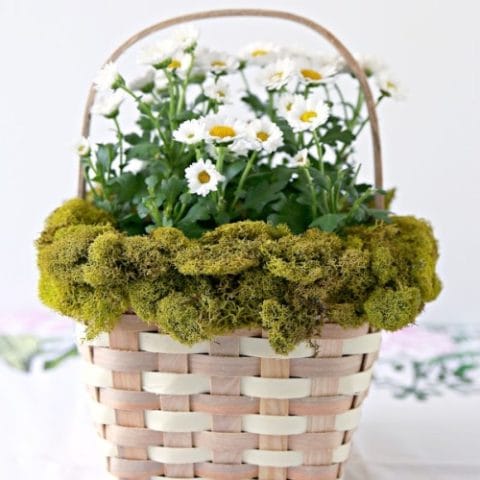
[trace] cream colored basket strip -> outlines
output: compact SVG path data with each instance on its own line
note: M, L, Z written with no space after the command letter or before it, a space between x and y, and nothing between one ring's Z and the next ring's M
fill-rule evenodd
M358 394L368 389L372 374L372 369L362 372L336 378L323 377L317 378L267 378L246 376L241 378L241 395L259 398L297 399L320 395L333 395L337 394L346 395ZM142 376L143 380L143 391L164 395L192 395L210 392L210 377L196 374L181 374L157 372L144 372ZM85 383L90 386L107 388L112 387L112 372L92 364L85 364L83 378Z
M334 418L334 431L341 431L352 430L358 426L360 418L360 409L359 408L335 415L313 416L271 416L255 414L248 414L240 416L242 424L242 432L267 435L296 435L306 433L311 419ZM176 412L156 410L145 410L145 423L147 428L157 431L170 432L200 432L210 430L213 418L213 414L198 412ZM99 424L114 425L116 420L114 409L92 401L92 406L91 410L94 421Z
M212 461L212 451L206 448L201 447L183 448L150 446L148 449L148 456L150 460L162 463L171 464L199 463ZM300 451L279 451L252 449L243 450L242 458L242 462L248 464L262 466L285 467L293 467L302 465L304 462L304 453ZM350 444L345 444L330 451L331 463L339 463L345 461L348 457L350 449ZM118 452L117 446L103 439L100 443L101 449L105 456L117 456Z
M281 359L306 358L315 356L317 352L337 350L337 345L341 345L341 348L337 355L348 355L370 353L379 350L381 339L381 333L378 332L353 338L341 339L319 339L313 340L314 348L309 342L303 342L296 346L294 350L287 355L278 354L274 351L269 343L268 339L251 337L240 337L240 355L264 358L276 358ZM191 354L208 353L209 349L209 342L200 342L190 347L177 342L168 335L164 335L155 333L146 333L144 332L139 334L140 340L140 349L144 351L158 353L179 354Z

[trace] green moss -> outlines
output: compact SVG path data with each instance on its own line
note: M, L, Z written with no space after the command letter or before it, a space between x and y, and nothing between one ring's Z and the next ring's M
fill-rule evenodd
M307 284L312 283L319 279L329 275L328 260L340 252L343 244L337 235L320 231L316 229L312 229L300 235L295 235L291 234L281 238L276 242L271 242L264 245L262 249L267 261L266 265L269 271L274 275L283 278L292 282Z
M422 301L421 294L418 288L412 287L405 287L398 290L379 288L375 289L364 305L367 320L375 328L393 331L403 327L413 322L422 309Z
M112 228L108 226L80 225L72 225L74 226L65 227L57 231L52 242L39 249L38 260L38 265L41 272L45 271L56 280L69 284L73 282L83 282L83 268L88 260L88 252L91 245L97 237L107 232L113 232Z
M66 202L61 206L52 212L46 219L44 229L37 243L40 246L51 243L56 232L61 228L76 225L113 225L114 221L112 216L106 212L96 207L83 199L75 198Z
M348 328L368 322L375 328L393 330L413 322L427 301L435 299L442 287L435 271L439 251L431 229L426 222L410 217L394 217L391 223L352 227L341 236L312 229L296 236L286 228L250 221L224 225L196 239L188 239L179 229L159 228L145 236L127 236L113 228L108 215L83 201L75 200L67 203L51 215L37 244L40 274L39 291L42 301L49 306L84 323L90 337L113 328L121 314L130 308L141 318L168 333L178 340L189 344L243 327L261 327L268 330L271 344L277 352L287 353L299 342L319 332L324 321L333 322Z
M286 305L283 305L274 299L263 301L261 311L262 325L268 332L269 341L275 351L282 354L288 354L301 341L312 337L316 328L320 328L320 324L316 316L299 319L294 311Z
M326 314L326 318L329 323L335 323L340 325L346 328L351 327L358 327L366 322L365 316L358 313L358 309L356 305L352 303L344 303L342 304L335 304L329 305Z
M174 338L183 343L191 345L202 340L204 337L201 326L198 321L200 317L200 312L197 305L188 297L178 292L173 292L168 295L158 302L158 319L160 327Z

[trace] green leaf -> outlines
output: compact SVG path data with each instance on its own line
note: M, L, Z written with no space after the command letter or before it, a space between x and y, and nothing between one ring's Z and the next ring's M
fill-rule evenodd
M337 230L342 226L348 215L343 213L338 214L327 214L320 217L314 220L308 227L317 227L326 232L333 232Z
M158 159L160 155L160 146L150 143L139 143L127 149L126 152L127 159L150 160Z
M243 171L243 170L245 166L245 160L238 160L234 162L227 165L224 170L223 174L225 177L227 182L229 181Z
M141 116L137 122L137 125L144 131L149 131L154 130L155 126L151 119L145 116Z
M186 188L186 184L185 180L177 177L170 177L170 178L162 180L160 187L161 191L163 192L166 198L168 203L174 204L180 194L184 192Z
M124 136L124 140L129 144L132 145L136 145L141 142L142 142L142 137L136 133L129 133L131 134L127 134Z
M309 215L309 208L306 207L296 202L294 195L290 197L284 197L273 207L277 213L273 213L268 216L268 221L274 225L285 224L289 226L293 233L298 234L304 232L307 226Z
M286 149L289 154L293 155L298 152L299 148L296 141L294 133L287 120L283 118L278 118L274 121L283 133L283 138Z
M271 172L271 178L274 183L270 183L267 181L263 181L247 189L244 205L246 209L250 209L258 214L262 212L266 205L279 200L279 195L288 183L291 176L291 171L280 167Z
M215 205L211 199L207 198L199 198L190 208L187 213L184 217L179 223L179 227L183 229L188 228L192 229L193 226L199 221L205 221L210 219L215 212ZM195 228L199 227L197 225Z
M145 183L143 175L139 173L135 174L131 172L126 172L112 179L109 183L110 188L111 192L117 195L118 201L122 203L131 201L138 193L142 191Z
M242 96L242 101L251 107L254 112L258 113L264 113L266 112L266 108L265 104L261 101L259 97L254 94L250 92L251 93L247 93L243 98Z
M355 138L355 135L351 131L347 129L342 129L341 125L335 125L323 135L320 139L321 142L332 146L335 146L337 142L340 142L347 145L351 144Z

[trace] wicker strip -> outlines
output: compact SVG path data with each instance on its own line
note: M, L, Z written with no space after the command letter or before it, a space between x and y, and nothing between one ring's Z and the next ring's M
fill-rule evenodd
M157 479L179 479L338 480L343 474L343 465L348 456L352 434L360 420L360 407L367 393L380 339L379 333L368 333L368 327L344 330L336 325L325 325L321 338L313 340L324 347L316 350L306 343L285 358L273 354L260 330L243 331L189 347L179 344L166 335L154 332L133 316L125 316L109 337L80 345L85 365L85 376L92 402L92 414L103 440L101 450L109 459L109 471L115 478L136 480Z

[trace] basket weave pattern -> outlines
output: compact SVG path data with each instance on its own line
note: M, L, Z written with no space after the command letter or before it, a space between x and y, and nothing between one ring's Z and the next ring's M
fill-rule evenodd
M92 398L92 410L108 460L108 469L114 478L140 480L197 478L231 480L259 479L264 480L331 480L342 478L344 463L348 456L352 433L358 423L360 406L368 391L372 369L380 344L380 333L371 333L367 326L348 330L329 323L323 327L322 336L301 344L287 357L275 354L261 330L243 330L189 347L181 344L144 323L133 315L125 315L112 333L101 335L92 342L79 342L79 348L85 361L85 380Z

